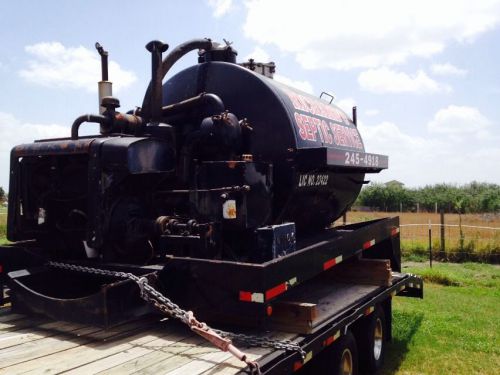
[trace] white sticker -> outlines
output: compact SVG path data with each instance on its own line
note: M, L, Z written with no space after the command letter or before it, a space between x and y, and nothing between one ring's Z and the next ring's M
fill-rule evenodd
M45 209L43 208L39 208L38 213L38 219L37 221L38 225L41 225L45 223L46 213Z
M236 201L234 200L228 200L223 203L223 218L226 219L236 219L237 215L236 206Z

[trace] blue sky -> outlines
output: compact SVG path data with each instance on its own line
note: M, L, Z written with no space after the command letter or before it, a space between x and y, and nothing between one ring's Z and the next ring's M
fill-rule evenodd
M8 187L8 152L13 145L47 137L68 136L71 122L82 113L97 112L96 83L100 77L98 56L93 45L98 40L110 53L110 78L124 110L140 105L150 74L150 58L144 46L151 39L161 39L172 47L190 38L207 37L220 42L224 38L233 42L241 61L251 56L259 60L271 60L277 63L277 79L318 95L323 91L335 93L335 103L350 113L350 107L357 104L360 129L367 151L389 155L390 170L368 177L374 181L400 180L409 187L442 182L465 183L473 180L500 183L500 0L408 1L395 0L361 1L314 0L302 1L266 0L120 1L46 0L42 1L0 0L0 154L0 186ZM182 59L174 71L196 63L196 53Z

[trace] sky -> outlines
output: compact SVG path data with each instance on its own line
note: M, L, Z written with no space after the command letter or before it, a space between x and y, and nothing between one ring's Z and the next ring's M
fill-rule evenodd
M464 184L473 181L500 183L500 0L443 0L437 1L371 0L245 0L145 0L141 1L113 0L46 0L42 1L0 0L0 156L0 186L8 190L9 151L15 145L43 138L69 136L71 123L81 114L97 112L97 82L100 78L100 59L93 46L98 40L110 54L110 79L124 111L141 105L145 89L150 77L150 56L144 47L149 40L160 39L173 47L189 39L206 37L222 42L226 38L238 51L238 61L244 61L251 57L261 62L275 61L277 68L275 79L318 96L324 91L334 95L334 102L349 114L353 105L358 106L358 124L367 152L389 155L389 169L366 177L370 181L383 182L397 179L410 188L438 183ZM170 75L197 62L194 52L184 57L172 70ZM86 125L87 133L98 129Z

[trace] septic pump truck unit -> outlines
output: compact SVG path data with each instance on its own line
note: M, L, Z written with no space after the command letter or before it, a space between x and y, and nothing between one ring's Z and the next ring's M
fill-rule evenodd
M220 44L204 38L183 43L162 58L169 45L154 40L145 46L151 54L152 77L140 108L119 113L120 101L112 95L112 86L108 79L108 52L96 42L102 63L102 79L99 83L99 113L79 116L71 127L71 137L36 141L14 147L11 154L7 237L15 243L0 248L1 284L8 285L13 312L45 314L51 318L110 327L152 311L151 305L186 322L192 329L216 345L243 357L227 340L195 319L257 329L271 329L277 323L273 311L280 311L284 299L302 289L303 294L323 277L336 273L349 276L342 263L359 273L359 266L380 265L384 260L393 272L387 281L308 328L301 342L294 343L297 352L282 347L280 356L260 362L261 369L301 369L308 358L323 351L318 344L336 329L344 338L355 333L359 355L366 344L359 327L372 327L372 341L380 330L385 331L382 342L390 338L390 297L396 293L422 297L422 280L412 275L401 274L398 217L331 228L332 223L346 212L358 195L368 173L377 173L388 167L388 156L366 153L353 110L353 121L337 106L274 80L274 63L236 62L237 51L228 43ZM182 56L197 49L199 62L163 82L170 69ZM87 123L99 123L100 134L92 136L79 135ZM371 351L371 371L379 368L381 344ZM373 322L358 309L365 308L386 317ZM187 319L183 309L192 311Z

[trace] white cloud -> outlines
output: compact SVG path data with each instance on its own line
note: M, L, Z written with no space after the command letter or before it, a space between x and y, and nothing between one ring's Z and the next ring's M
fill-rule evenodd
M367 152L389 155L389 169L376 174L367 174L365 179L374 181L385 182L395 179L404 183L408 186L420 186L442 182L451 183L467 183L475 180L496 183L500 182L500 170L497 165L500 158L500 148L492 146L476 147L477 145L473 143L464 144L459 140L439 134L420 136L405 133L396 124L389 122L383 122L369 127L360 122L358 127L363 138Z
M55 124L41 124L25 123L19 120L9 113L0 112L0 155L3 155L0 159L0 185L6 190L8 190L8 181L10 165L10 161L8 155L10 155L10 151L14 146L25 143L33 142L33 140L38 139L64 137L69 137L71 128Z
M294 80L285 76L279 74L275 74L274 76L274 80L284 84L295 88L310 94L314 94L314 92L312 84L308 81L306 81Z
M421 70L412 75L407 74L403 72L398 72L385 67L375 69L370 69L361 73L358 77L358 82L362 90L378 93L399 93L403 92L420 94L425 93L450 92L451 88L448 86L437 82L429 77L426 73Z
M84 89L90 92L97 92L97 82L101 77L100 58L97 52L81 46L77 47L66 47L58 42L44 42L24 47L25 51L33 57L33 60L28 61L28 67L19 71L20 76L29 82L48 87ZM115 92L130 85L138 79L132 71L122 69L118 63L111 60L109 62L109 77L113 84L113 88Z
M483 138L487 136L488 132L488 128L491 124L490 120L485 117L476 107L450 105L446 108L441 109L435 113L433 120L428 123L428 130L433 133L445 134L455 136L468 135L472 134L479 138Z
M345 69L362 68L371 68L402 63L413 57L427 58L444 50L448 44L457 41L461 43L471 42L480 35L496 27L500 21L500 0L477 1L473 0L421 0L417 2L394 0L365 1L321 0L295 1L283 0L246 0L247 17L243 27L246 36L262 45L273 44L283 51L293 53L298 61L303 67L312 69L323 68Z
M381 112L377 109L369 109L365 111L365 115L368 116L375 116L379 114Z
M208 0L207 2L209 6L210 7L211 7L213 11L212 15L216 18L219 18L230 12L230 11L232 7L232 0Z
M243 61L246 61L250 59L254 59L255 62L267 63L273 60L271 58L270 56L264 49L259 46L256 46L253 51L244 57Z
M339 107L350 117L352 116L352 108L356 105L356 101L352 98L348 97L343 99L338 100L334 100L333 103L334 104Z
M445 76L464 76L467 74L467 70L459 68L449 63L445 63L443 64L434 64L431 66L431 70L433 74Z

